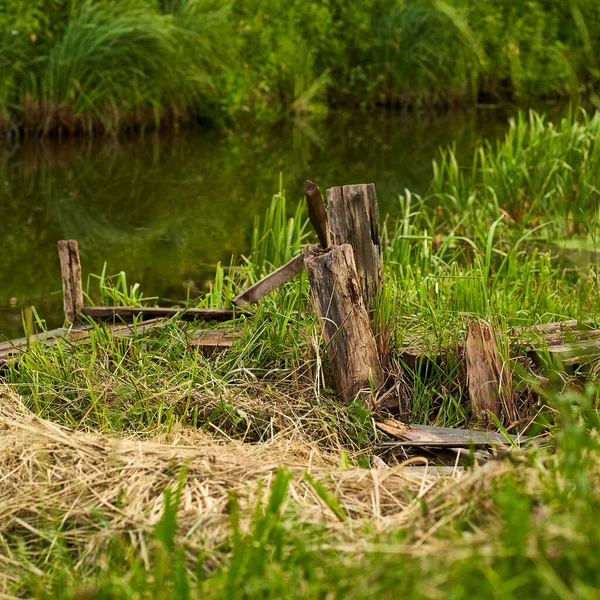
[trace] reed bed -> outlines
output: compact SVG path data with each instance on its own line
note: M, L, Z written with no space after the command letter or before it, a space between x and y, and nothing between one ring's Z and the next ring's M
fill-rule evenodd
M170 0L158 3L139 0L96 2L89 0L10 2L0 11L0 129L10 135L99 135L166 127L172 129L199 120L240 123L248 118L270 121L319 117L340 104L356 107L383 106L424 110L479 103L528 102L542 98L595 98L598 81L598 53L600 17L594 0L559 2L499 0L471 3L454 0L379 0L329 3L264 0L226 3L201 0Z

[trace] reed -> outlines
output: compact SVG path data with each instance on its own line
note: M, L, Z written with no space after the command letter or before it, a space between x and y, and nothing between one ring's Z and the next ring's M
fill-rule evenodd
M33 0L25 5L17 0L8 0L7 9L0 8L0 65L3 75L0 85L0 127L6 132L36 135L103 134L162 127L176 128L199 119L240 123L251 118L269 121L322 116L330 106L372 107L380 105L424 110L479 103L527 103L543 98L594 99L600 75L598 65L600 18L595 0L572 0L553 4L540 0L488 0L471 4L458 0L380 0L320 3L316 2L261 0L228 3L208 0L138 0L95 2L91 0Z

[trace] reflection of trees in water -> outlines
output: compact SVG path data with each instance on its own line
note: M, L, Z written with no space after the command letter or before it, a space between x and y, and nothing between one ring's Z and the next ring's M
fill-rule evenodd
M376 115L336 113L320 123L299 121L268 130L238 131L226 135L199 129L177 135L149 135L130 140L82 141L32 143L0 161L0 231L3 253L0 263L0 307L13 295L22 300L48 294L60 288L60 276L55 244L60 238L76 238L80 242L84 270L99 272L107 260L109 273L126 269L130 281L140 281L148 293L175 297L185 295L184 282L193 281L199 289L217 261L229 262L231 255L248 251L254 215L263 213L278 185L281 171L291 210L302 197L303 181L309 177L325 187L347 183L375 181L383 212L395 211L397 194L406 188L424 192L431 177L431 161L438 145L455 141L459 151L469 152L480 133L498 130L497 120L479 119L476 114L451 114L431 120L381 110Z

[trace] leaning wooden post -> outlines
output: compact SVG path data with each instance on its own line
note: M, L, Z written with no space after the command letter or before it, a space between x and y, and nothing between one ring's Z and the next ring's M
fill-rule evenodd
M369 312L373 311L377 295L381 289L383 282L383 271L378 204L374 184L360 184L331 188L327 190L329 228L331 243L338 245L349 243L353 248L357 272L366 307Z
M71 323L76 323L79 315L82 311L84 307L82 285L81 267L79 255L78 244L76 240L63 240L58 242L58 251L61 267L63 294L63 303L65 320Z
M317 246L309 246L304 249L304 263L312 293L314 305L321 324L338 395L345 402L350 402L359 396L365 401L370 400L372 387L376 392L383 385L384 379L374 336L371 329L369 316L365 307L357 276L352 247L348 244L323 249Z

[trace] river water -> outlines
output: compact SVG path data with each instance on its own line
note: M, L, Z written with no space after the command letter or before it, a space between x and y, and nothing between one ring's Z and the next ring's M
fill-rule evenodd
M33 305L51 328L62 323L60 270L55 243L62 238L79 240L84 278L91 272L100 273L106 261L108 273L126 272L129 283L139 282L146 296L159 296L165 303L200 294L218 261L229 264L231 257L249 251L254 216L262 214L279 187L280 173L291 210L303 197L303 181L309 177L324 189L335 185L375 182L382 215L396 213L398 194L407 188L416 193L425 193L432 175L432 162L440 146L455 144L458 155L468 159L476 143L484 138L495 139L507 128L507 113L488 109L426 118L383 111L371 115L338 113L316 124L297 122L270 129L260 127L238 131L195 129L168 135L148 134L125 140L59 141L29 142L14 149L0 148L0 338L22 336L22 308Z

